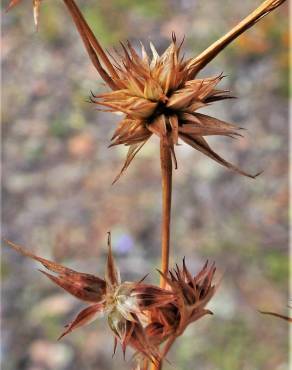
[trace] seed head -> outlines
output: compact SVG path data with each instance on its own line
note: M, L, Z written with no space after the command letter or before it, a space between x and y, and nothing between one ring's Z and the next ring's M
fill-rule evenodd
M166 274L159 272L167 282L167 290L171 291L175 296L175 300L152 312L151 323L146 329L147 334L152 337L156 344L160 344L170 337L176 337L182 334L187 326L191 323L199 319L207 314L212 314L211 311L205 308L207 304L216 292L217 287L213 282L214 275L216 270L214 263L210 267L207 261L203 268L197 275L193 276L187 269L184 258L182 269L177 266Z
M128 345L153 362L158 362L160 359L159 350L149 340L145 332L144 327L150 317L149 312L165 305L174 300L174 293L149 284L146 284L141 281L137 282L121 282L120 274L112 255L110 237L109 233L108 244L108 255L105 275L105 279L90 274L78 272L56 263L38 256L28 251L24 248L9 241L5 242L12 248L23 255L40 262L49 272L41 270L49 279L72 295L81 300L91 304L84 309L76 316L72 322L65 326L65 331L60 335L60 339L74 330L91 322L100 316L106 316L110 328L114 335L115 343L115 348L118 341L120 341L124 354Z
M99 95L92 95L91 101L111 112L123 112L125 116L118 126L112 138L112 146L123 144L129 147L127 158L124 166L115 181L129 165L134 157L153 134L157 136L167 144L171 153L176 168L177 164L174 147L181 140L228 168L247 176L254 177L227 162L211 149L204 137L211 135L220 135L234 138L240 136L240 129L234 125L196 111L217 101L234 98L227 91L216 87L222 79L222 75L203 79L195 78L193 66L190 59L185 61L181 53L182 41L179 45L173 33L171 44L160 57L154 46L150 44L152 52L152 59L147 55L143 44L140 56L128 41L127 46L122 44L123 55L119 54L114 65L119 76L113 80L118 89L108 93Z
M128 152L125 163L115 181L115 183L147 141L153 134L157 135L170 152L174 163L177 168L174 146L181 140L200 152L227 168L243 175L254 178L260 173L250 174L242 170L225 160L212 149L207 142L205 137L211 135L218 135L234 138L241 136L239 127L210 116L196 112L201 108L205 107L214 102L233 98L228 91L217 87L223 76L221 75L202 79L197 77L198 73L230 43L265 16L281 5L286 0L266 0L237 25L196 57L187 59L181 54L182 42L178 43L173 33L171 45L160 56L151 42L150 47L152 54L150 58L141 42L141 54L138 54L129 41L126 45L121 42L122 52L116 51L114 56L104 51L85 20L74 0L63 0L69 11L80 35L90 58L97 71L111 91L107 93L98 95L92 94L91 101L99 106L101 110L112 112L119 112L125 115L115 131L112 140L111 146L122 144L129 146ZM37 26L40 0L33 0L34 18ZM11 0L8 9L18 4L22 0Z

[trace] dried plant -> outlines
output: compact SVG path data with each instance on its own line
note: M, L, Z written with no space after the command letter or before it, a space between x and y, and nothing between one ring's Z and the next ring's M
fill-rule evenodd
M140 57L129 42L125 45L121 42L122 54L117 51L115 56L105 52L85 20L74 0L64 0L80 35L90 58L97 71L106 84L112 91L108 93L97 95L92 94L91 101L101 106L107 107L109 112L120 112L126 115L119 124L112 138L111 146L122 144L129 146L127 157L120 173L114 181L124 172L149 138L155 133L160 139L160 158L161 164L163 201L162 224L162 261L161 270L165 273L168 269L170 232L172 177L172 159L177 168L174 147L178 142L179 138L197 150L224 166L247 177L255 178L258 174L249 174L228 162L211 149L205 138L210 135L220 135L234 138L241 135L237 126L197 112L198 109L217 101L230 99L229 91L216 88L223 76L200 79L196 75L228 45L245 31L282 4L286 0L266 0L260 6L222 37L196 57L185 60L181 55L182 42L177 45L176 36L172 34L172 42L167 50L160 56L151 42L152 58L149 58L141 42L142 52ZM38 13L40 1L34 0L33 5L34 13ZM8 8L17 4L20 0L11 0Z
M105 83L112 91L108 93L97 95L92 94L91 101L105 108L110 112L120 112L125 114L124 118L119 124L112 138L111 146L122 144L129 146L127 157L125 163L115 181L120 177L149 138L155 133L160 139L160 155L162 182L162 226L161 269L164 274L168 271L169 257L172 180L172 160L177 168L174 148L179 138L191 146L227 168L246 176L253 178L259 174L249 174L228 162L211 149L204 136L219 135L231 137L240 136L239 129L234 125L197 112L198 109L217 101L232 98L227 90L218 89L217 85L223 76L212 77L203 79L197 78L197 74L231 42L265 16L282 4L285 0L266 0L253 12L221 38L196 57L185 60L181 55L182 42L178 44L174 33L170 47L160 56L151 43L152 59L149 58L142 43L141 57L128 41L127 45L122 44L122 54L116 50L115 56L106 54L92 32L81 13L74 0L64 0L69 11L81 36L91 60ZM165 281L161 278L161 287Z
M108 242L108 254L105 275L104 279L91 274L78 272L62 265L36 255L22 247L6 240L6 244L19 253L40 263L50 272L39 270L53 282L78 299L91 304L80 312L72 322L65 326L65 331L60 335L59 340L74 330L90 323L101 316L106 316L110 328L114 336L114 354L119 340L124 354L128 346L132 347L136 352L139 367L148 366L144 359L150 360L156 367L166 355L175 338L182 334L187 326L207 314L212 314L205 307L214 294L216 289L212 283L215 271L215 266L208 267L208 262L197 275L193 277L186 267L184 260L182 270L177 266L174 270L162 275L167 284L165 289L152 285L144 283L144 278L137 282L121 282L120 273L112 255L111 242L109 233ZM158 346L164 342L168 340L161 354Z
M40 262L55 275L42 271L51 280L76 297L92 304L79 313L77 317L68 325L61 337L92 320L101 313L107 315L109 325L115 337L115 345L120 342L124 352L129 345L145 358L138 363L138 369L148 370L148 360L152 361L152 367L157 369L162 367L162 361L175 339L183 333L187 325L210 313L205 307L217 289L212 282L216 266L206 264L199 274L192 277L183 260L183 267L169 271L169 255L172 185L172 170L178 166L174 149L180 139L192 147L228 169L253 179L259 174L251 174L226 161L209 146L205 137L212 135L226 136L233 138L241 136L240 128L231 123L197 112L201 108L205 107L215 102L233 98L228 90L217 88L224 75L201 79L197 74L235 39L265 16L282 4L286 0L266 0L256 9L236 26L196 57L185 59L182 54L182 41L178 43L173 33L170 46L160 56L151 42L152 57L148 56L144 46L141 42L141 55L137 52L130 42L121 43L121 50L111 54L105 52L85 20L74 0L63 0L71 15L92 63L110 91L99 95L92 94L90 98L91 102L98 105L98 109L109 112L120 112L125 115L113 134L110 146L125 145L129 147L125 162L114 182L118 180L147 141L154 134L160 138L160 157L162 184L162 233L160 281L160 288L141 282L121 282L118 270L113 260L109 239L109 251L105 279L77 272L37 256L9 242L10 246L22 254ZM34 22L38 25L40 0L33 0ZM22 0L11 0L8 10L18 4ZM158 348L163 343L163 349Z

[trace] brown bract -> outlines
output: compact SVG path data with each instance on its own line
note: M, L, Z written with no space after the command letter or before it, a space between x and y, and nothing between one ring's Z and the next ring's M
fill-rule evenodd
M169 338L173 339L181 335L189 324L199 319L207 314L212 314L211 311L205 308L207 304L216 292L217 287L214 283L213 280L216 269L214 263L210 266L206 263L201 271L197 275L193 276L187 268L184 259L182 268L177 266L166 274L159 272L167 282L166 289L172 292L175 296L175 300L160 308L152 310L151 324L146 329L149 335L153 337L156 344L160 344Z

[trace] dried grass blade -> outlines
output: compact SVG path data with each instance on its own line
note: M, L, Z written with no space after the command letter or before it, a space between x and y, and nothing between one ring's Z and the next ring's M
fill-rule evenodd
M227 33L225 35L215 42L198 56L190 61L188 65L190 69L189 77L193 77L213 59L227 46L234 40L244 32L258 22L258 21L285 2L287 0L265 0L262 4Z

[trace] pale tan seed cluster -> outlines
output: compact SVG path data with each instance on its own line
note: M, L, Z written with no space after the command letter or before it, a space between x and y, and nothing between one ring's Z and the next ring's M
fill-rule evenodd
M129 146L129 150L125 165L116 180L129 165L134 157L153 134L157 135L162 140L166 142L171 152L175 167L177 167L174 145L178 145L179 139L226 167L249 177L256 177L241 170L225 160L212 150L204 137L211 135L219 135L233 137L240 136L239 128L234 125L204 114L196 112L201 108L205 107L214 102L232 98L227 90L218 89L217 86L223 77L222 75L215 77L201 79L194 76L194 69L192 63L192 59L186 60L181 56L182 43L178 44L173 34L172 42L165 52L160 56L151 43L152 58L148 57L145 48L141 43L141 55L138 54L129 42L126 46L122 44L123 54L118 54L113 58L116 75L113 79L116 89L111 92L99 95L92 95L91 101L99 105L108 108L102 110L125 113L125 117L119 124L112 138L111 146L122 144Z

